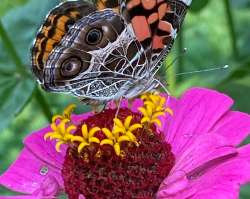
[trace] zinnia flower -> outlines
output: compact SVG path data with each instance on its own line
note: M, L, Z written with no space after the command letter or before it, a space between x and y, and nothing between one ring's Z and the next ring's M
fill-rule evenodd
M234 102L227 96L212 90L197 88L188 90L180 99L169 98L167 106L163 95L155 95L149 94L142 96L142 100L137 99L129 106L125 100L119 111L110 104L103 112L96 114L89 113L77 116L71 114L73 106L69 106L62 115L55 116L50 126L33 133L24 140L24 148L18 158L0 178L0 184L10 189L23 194L11 198L57 198L61 193L65 193L71 199L85 198L90 199L109 198L164 199L235 199L239 197L240 185L250 182L250 144L244 146L240 145L250 131L250 118L248 114L229 110Z

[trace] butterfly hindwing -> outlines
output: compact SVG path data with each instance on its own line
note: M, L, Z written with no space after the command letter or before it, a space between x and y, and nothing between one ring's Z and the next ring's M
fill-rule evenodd
M84 1L70 1L61 4L52 10L47 16L43 24L39 30L36 37L32 50L31 49L32 55L32 69L34 73L40 81L42 81L43 75L43 70L46 62L50 54L55 47L59 44L61 40L68 31L70 26L71 25L84 16L96 10L96 9L93 5L88 3Z

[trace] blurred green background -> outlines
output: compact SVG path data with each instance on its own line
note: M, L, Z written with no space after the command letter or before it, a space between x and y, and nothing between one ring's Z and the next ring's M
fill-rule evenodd
M162 66L162 72L167 74L166 77L172 95L178 96L186 89L193 86L203 86L213 88L226 93L235 99L235 104L234 108L241 111L250 113L250 0L193 0L193 4L180 34L174 48L166 61L166 66L170 63L178 56L180 56L176 62L166 71ZM64 107L69 103L74 102L78 104L77 112L83 112L89 108L82 105L74 98L66 95L46 93L37 87L36 82L29 71L30 59L30 48L36 32L48 11L60 2L56 0L1 0L0 7L0 119L0 174L4 171L17 156L23 146L22 141L25 136L35 130L43 127L49 123L52 114L61 112ZM223 69L212 72L206 72L197 74L177 75L180 73L205 69L216 67L221 67L228 64L230 69ZM250 186L245 186L241 192L241 199L250 199ZM10 193L5 189L0 187L0 195L5 195ZM185 47L189 50L183 55L182 51Z

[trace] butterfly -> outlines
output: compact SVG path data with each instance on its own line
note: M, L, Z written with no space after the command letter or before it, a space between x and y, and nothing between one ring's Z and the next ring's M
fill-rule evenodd
M158 87L160 82L155 76L165 58L171 49L175 39L180 29L188 8L192 0L97 0L91 3L82 0L64 2L55 7L47 16L44 22L38 32L31 51L32 57L32 70L41 86L47 91L69 93L79 98L102 103L112 100L117 100L123 98L133 98Z

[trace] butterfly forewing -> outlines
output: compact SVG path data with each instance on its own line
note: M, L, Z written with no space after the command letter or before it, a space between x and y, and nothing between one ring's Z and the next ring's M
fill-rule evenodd
M144 48L147 55L151 62L148 67L152 74L159 69L160 63L164 57L168 54L172 47L174 41L176 37L185 16L187 8L190 2L186 0L146 0L126 0L121 3L122 8L121 11L124 16L132 25L137 38Z

